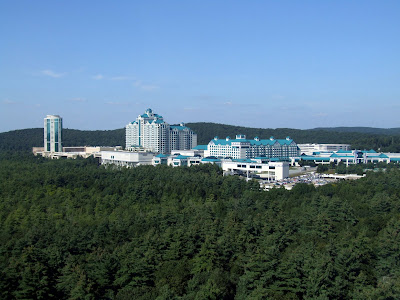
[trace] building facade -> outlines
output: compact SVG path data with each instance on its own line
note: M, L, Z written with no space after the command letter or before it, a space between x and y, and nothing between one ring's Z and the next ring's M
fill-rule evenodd
M62 152L62 118L58 115L47 115L44 119L44 151L47 152Z
M223 158L241 159L261 157L272 158L288 159L291 157L297 157L299 154L299 150L296 143L288 137L285 139L275 139L272 137L268 140L260 140L257 136L252 140L248 140L245 135L239 135L236 135L236 139L231 139L228 137L225 139L220 139L217 137L210 141L205 152L205 156L211 156Z
M341 150L348 151L350 150L350 145L348 144L321 144L310 143L306 144L297 144L300 149L300 154L311 155L316 152L332 152Z
M224 172L228 172L228 174L247 174L248 177L250 173L253 174L257 174L261 178L268 180L281 180L285 178L289 177L289 162L271 162L265 163L258 159L253 160L247 159L241 159L243 160L222 161L222 168Z
M142 152L120 151L101 151L101 161L100 159L102 165L114 165L122 167L133 167L143 165L151 165L155 153L146 152Z
M139 147L152 152L161 153L169 153L173 150L184 150L191 149L197 145L197 135L189 128L182 123L178 126L171 126L165 122L162 116L154 113L151 109L147 109L144 114L138 116L136 120L126 125L126 149L131 150Z
M372 149L370 150L351 150L347 151L345 150L341 150L330 152L323 152L317 153L313 155L302 155L294 160L297 162L301 161L311 161L317 164L330 164L332 163L337 164L342 163L347 166L353 164L383 163L400 163L400 153L378 153Z

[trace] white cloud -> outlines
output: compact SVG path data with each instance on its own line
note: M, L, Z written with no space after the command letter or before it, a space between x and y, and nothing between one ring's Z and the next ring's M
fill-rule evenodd
M92 77L94 80L100 80L104 78L104 76L102 74L98 74Z
M66 75L66 73L57 73L51 70L43 70L42 69L41 74L47 76L54 78L58 78L62 77Z
M142 81L138 80L136 80L133 84L134 86L144 90L149 91L154 90L159 88L158 86L154 85L147 85L142 83Z
M8 99L6 99L1 102L4 104L15 104L18 102L14 101Z
M232 105L232 102L230 101L226 101L228 102L224 102L224 105Z

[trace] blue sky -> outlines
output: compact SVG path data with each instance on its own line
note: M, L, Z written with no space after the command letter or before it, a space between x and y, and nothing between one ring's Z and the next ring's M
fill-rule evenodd
M42 127L44 117L48 114L60 114L64 120L64 127L79 129L111 129L122 128L149 107L163 116L168 123L189 122L212 122L264 128L304 128L345 126L400 127L400 1L206 1L5 1L0 1L0 132L16 129Z

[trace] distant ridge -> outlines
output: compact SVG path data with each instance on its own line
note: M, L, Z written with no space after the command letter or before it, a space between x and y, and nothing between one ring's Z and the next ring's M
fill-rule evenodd
M234 137L237 133L245 134L249 138L253 138L257 136L263 139L273 136L276 138L284 138L289 135L292 138L298 143L345 143L352 144L357 140L364 138L371 138L372 136L387 135L400 135L400 128L387 129L375 128L368 128L368 130L363 130L368 127L346 127L324 128L304 129L278 128L274 129L268 128L253 128L230 125L214 123L186 123L186 125L195 131L198 135L198 143L206 143L215 136L222 138L227 136Z
M105 130L97 130L93 131L85 130L67 129L63 129L63 139L62 137L63 146L99 146L97 145L106 146L125 145L125 129ZM31 128L0 133L0 150L25 151L31 151L33 147L43 147L43 136L44 132L43 128Z
M196 132L198 136L198 144L207 144L214 137L224 138L228 136L233 137L237 134L245 134L249 140L257 136L262 139L266 139L272 136L276 138L283 138L290 136L297 143L341 143L350 144L353 149L371 149L389 152L400 152L400 128L393 128L387 129L364 127L350 127L318 128L305 130L285 128L270 129L266 128L253 128L222 124L202 122L204 123L186 123L186 125ZM125 128L111 130L95 130L95 131L71 129L63 129L63 146L113 146L118 145L125 146ZM17 130L0 133L0 150L21 151L31 151L32 147L38 146L39 147L43 146L43 128L33 128L29 129Z
M384 128L364 127L319 127L312 130L314 130L334 131L337 132L354 132L361 133L378 134L383 135L381 134L388 135L400 135L400 128Z

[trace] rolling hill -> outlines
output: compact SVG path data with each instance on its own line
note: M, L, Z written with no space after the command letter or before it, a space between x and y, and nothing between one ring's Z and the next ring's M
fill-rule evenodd
M196 132L198 136L198 144L207 144L210 140L216 136L223 138L229 136L233 138L237 134L244 134L250 139L257 136L262 139L267 139L272 136L276 138L284 138L288 135L298 143L342 143L351 144L352 148L359 149L372 149L390 152L400 152L400 139L399 128L385 129L377 128L357 127L318 128L305 130L285 128L269 129L243 127L223 124L211 123L187 123L186 125ZM63 129L63 146L92 146L99 145L106 146L125 145L125 130L123 128L112 130L97 130L93 131L72 129ZM32 147L43 145L43 128L31 128L0 133L0 150L25 151L31 151Z

